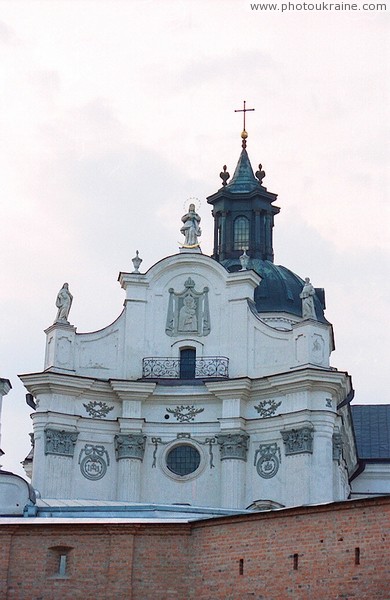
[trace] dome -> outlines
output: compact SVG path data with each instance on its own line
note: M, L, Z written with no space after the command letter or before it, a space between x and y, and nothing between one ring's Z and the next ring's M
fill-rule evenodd
M270 261L255 258L250 260L249 267L259 274L262 279L254 294L254 299L258 313L283 312L302 317L302 302L300 294L304 285L304 280L284 266L276 265ZM328 323L324 315L325 303L325 297L323 288L316 288L316 293L314 300L316 315L319 322ZM221 262L226 269L230 272L238 271L242 268L238 259L229 259Z

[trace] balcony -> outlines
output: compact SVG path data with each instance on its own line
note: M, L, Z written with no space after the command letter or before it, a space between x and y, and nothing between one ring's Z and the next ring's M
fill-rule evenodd
M229 359L226 357L217 357L213 356L209 357L195 358L191 356L181 356L181 358L157 357L147 357L143 359L142 378L147 379L175 379L186 380L215 378L226 379L229 377L228 373Z

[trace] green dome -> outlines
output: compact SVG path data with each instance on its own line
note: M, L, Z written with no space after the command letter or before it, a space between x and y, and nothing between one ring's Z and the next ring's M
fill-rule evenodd
M250 260L249 267L259 274L262 279L254 294L254 300L258 313L284 312L297 316L302 317L302 301L300 297L304 284L304 280L284 266L276 265L269 261L254 258ZM328 323L324 315L325 303L324 290L321 288L316 288L316 294L314 300L316 314L318 321ZM238 259L228 259L220 263L230 272L241 270L241 265Z

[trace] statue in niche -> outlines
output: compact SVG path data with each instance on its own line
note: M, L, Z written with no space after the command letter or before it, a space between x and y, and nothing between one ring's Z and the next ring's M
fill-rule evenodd
M310 278L306 277L304 286L300 295L300 297L302 300L302 315L303 319L316 319L316 315L315 311L314 302L315 290L310 281Z
M196 332L198 328L197 323L197 314L196 316L197 308L197 303L195 299L191 295L187 295L183 300L183 305L179 312L179 323L178 330L183 332L187 331L192 332Z
M166 326L165 331L168 336L176 336L188 333L200 336L207 336L210 332L210 318L208 296L209 287L204 287L202 292L195 291L195 282L189 277L185 282L183 292L175 292L173 288L169 288L169 299Z
M183 247L199 247L198 239L201 235L201 229L199 226L200 220L201 222L201 217L196 213L194 204L190 204L188 212L182 217L183 226L182 226L180 231L185 237L185 242Z
M73 297L69 290L68 283L64 283L56 298L56 306L58 309L57 315L54 323L69 323L68 318L72 303Z

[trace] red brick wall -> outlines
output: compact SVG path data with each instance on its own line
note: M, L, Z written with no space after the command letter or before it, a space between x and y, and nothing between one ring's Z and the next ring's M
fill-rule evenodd
M165 528L169 529L169 525L152 528L146 526L143 533L135 538L134 561L133 591L132 600L185 600L189 599L188 580L188 573L192 558L190 551L191 533L190 527L180 525L176 528L170 528L170 533L166 536Z
M339 598L350 599L390 599L390 554L389 550L390 502L390 497L384 501L349 502L328 506L284 510L280 512L257 515L249 519L231 519L225 523L220 519L211 523L194 524L192 535L192 547L197 549L192 554L192 575L189 598L199 600L221 599L226 600L285 600L289 599L328 600ZM242 563L240 576L240 558Z
M291 509L275 512L208 520L191 524L104 524L100 522L89 524L39 524L4 525L0 526L0 600L157 600L286 600L290 598L302 600L365 599L390 600L389 549L390 497L339 503L326 506ZM68 578L55 577L59 554L68 552Z

